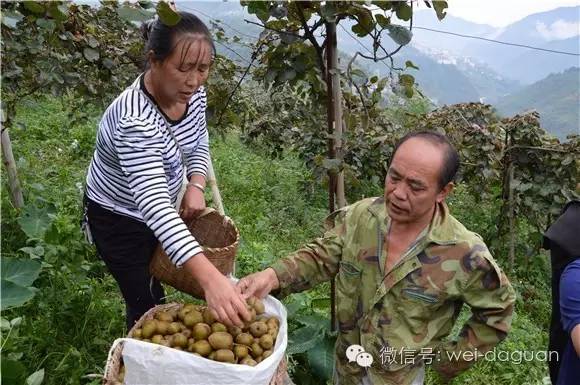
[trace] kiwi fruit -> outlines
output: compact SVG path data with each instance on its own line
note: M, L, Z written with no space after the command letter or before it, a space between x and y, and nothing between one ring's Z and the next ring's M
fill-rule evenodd
M263 349L259 344L258 342L255 342L251 344L250 348L251 354L253 358L256 358L262 355L263 351Z
M182 348L187 346L188 340L186 336L181 333L177 333L173 335L172 342L172 346L175 347L180 347Z
M280 322L276 317L264 316L264 304L259 298L250 298L246 304L251 316L251 322L245 322L243 327L233 326L227 326L216 320L209 308L187 303L179 309L172 309L156 313L153 319L145 320L141 326L133 331L131 337L140 340L189 352L198 356L221 362L254 366L271 355L279 329Z
M158 312L155 316L155 318L159 321L164 321L170 323L174 321L174 318L170 313L166 312Z
M260 346L266 350L271 349L273 345L273 340L272 336L268 334L265 334L260 337L259 342Z
M156 333L157 329L157 321L153 319L151 320L147 320L143 323L142 332L142 337L146 339L148 339L154 335Z
M228 349L220 349L216 351L215 352L215 360L218 361L222 362L235 363L236 361L235 357L234 352Z
M207 340L198 340L200 341L196 341L193 345L193 351L198 354L204 357L208 356L212 351L212 347L211 346Z
M163 320L158 320L157 325L157 329L156 327L157 334L166 335L170 324L170 322Z
M268 329L267 325L263 322L261 321L257 321L251 324L249 329L251 334L255 337L260 337L265 334L267 333Z
M196 340L205 339L211 334L211 328L208 324L202 323L198 323L193 327L193 331L192 335Z
M196 310L192 310L186 314L182 322L186 325L185 326L190 328L194 326L195 324L203 322L203 317L201 313Z
M175 322L171 322L173 323L170 323L167 332L169 334L174 334L180 332L181 330L179 323Z
M222 349L231 349L233 343L233 339L231 335L226 332L215 332L209 336L208 340L213 349L217 350Z
M238 363L245 365L252 366L256 366L257 364L257 362L253 359L250 357L245 357Z
M234 347L234 352L235 356L239 359L242 359L248 356L249 352L248 346L244 345L240 345L236 344Z
M247 333L240 333L236 338L236 343L241 344L248 346L249 346L254 342L254 338L251 334Z
M263 302L260 299L256 298L254 302L253 307L258 315L263 314L265 311L265 306Z
M227 327L223 324L219 322L214 322L211 326L212 331L213 333L218 332L227 332Z
M202 314L203 318L203 320L206 324L210 325L216 322L216 318L213 315L209 308L205 308Z

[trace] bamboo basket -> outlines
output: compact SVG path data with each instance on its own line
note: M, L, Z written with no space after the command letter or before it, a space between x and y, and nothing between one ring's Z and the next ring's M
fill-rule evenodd
M120 381L119 377L122 364L122 354L123 344L122 342L115 347L115 348L107 361L103 378L103 385L121 385L124 383ZM162 311L166 311L179 310L184 305L176 303L169 303L171 304L158 305L146 312L135 324L128 333L128 337L131 337L136 329L141 328L143 324L146 320L153 319L156 313ZM280 363L269 385L288 385L289 379L287 372L287 368L286 359L284 358ZM170 384L173 385L179 385L177 384Z
M203 248L203 253L214 266L223 274L227 276L232 273L239 240L239 232L232 220L213 209L207 208L205 212L197 218L192 220L188 225L189 230ZM204 300L204 292L200 285L194 280L188 272L181 268L177 268L170 260L159 244L154 254L150 266L150 273L160 281L194 297Z

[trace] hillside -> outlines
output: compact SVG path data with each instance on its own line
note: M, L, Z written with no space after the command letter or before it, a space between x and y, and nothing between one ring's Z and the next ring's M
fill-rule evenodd
M498 111L504 115L513 115L529 109L535 109L540 113L542 126L554 135L561 139L565 139L566 135L573 134L580 134L580 70L577 66L561 73L553 74L544 79L526 87L500 100L497 104Z

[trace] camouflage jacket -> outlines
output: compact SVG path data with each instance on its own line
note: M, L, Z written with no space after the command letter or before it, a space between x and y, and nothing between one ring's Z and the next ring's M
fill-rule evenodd
M506 336L511 324L515 293L504 273L499 268L479 235L469 231L458 221L450 215L444 203L439 205L431 223L388 272L384 272L386 257L384 241L390 222L383 198L368 198L333 213L327 219L325 234L295 253L276 262L273 266L280 283L280 296L305 290L336 275L338 336L336 347L335 383L342 385L357 385L366 374L373 384L410 385L423 364L433 364L436 370L449 376L455 376L473 363L471 353L483 353L491 349ZM372 366L365 368L347 358L346 350L352 344L361 345L373 358ZM450 332L464 303L471 308L472 316L464 325L457 341L443 341Z

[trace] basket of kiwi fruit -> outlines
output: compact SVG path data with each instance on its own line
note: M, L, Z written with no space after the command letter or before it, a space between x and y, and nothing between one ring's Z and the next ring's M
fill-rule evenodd
M258 298L249 298L247 302L251 316L251 320L244 323L244 327L227 326L217 321L210 310L204 305L174 303L159 305L151 309L140 318L129 332L127 337L159 345L187 352L205 359L227 363L251 366L255 366L271 355L279 333L280 321L277 317L264 315L264 303ZM122 360L122 351L123 347L121 343L114 348L107 363L103 385L120 385L124 383L125 370ZM287 376L286 361L283 357L269 385L283 385Z

